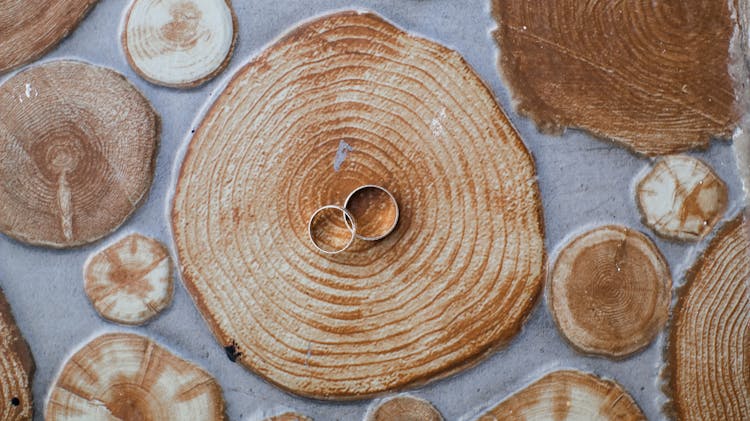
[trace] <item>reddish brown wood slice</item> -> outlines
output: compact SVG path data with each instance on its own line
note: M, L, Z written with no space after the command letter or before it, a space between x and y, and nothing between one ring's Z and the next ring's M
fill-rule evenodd
M53 61L18 73L0 86L0 223L0 232L30 244L61 248L82 245L95 241L115 230L145 199L153 178L159 130L159 119L148 100L119 74L111 70L76 61Z
M494 34L500 49L499 66L511 88L519 112L529 116L545 131L558 131L565 127L581 128L642 154L651 155L671 153L707 146L712 137L730 137L738 119L732 81L728 70L730 41L735 28L727 1L704 0L672 1L542 0L520 1L492 0L493 14L499 25Z
M181 168L172 211L174 236L185 285L229 356L280 387L301 395L332 399L358 398L430 381L470 366L511 339L519 330L540 290L544 259L541 208L532 158L488 89L456 52L399 30L376 15L347 12L324 17L299 27L241 69L217 100L194 135ZM344 252L330 257L317 252L308 237L307 224L314 211L325 204L341 204L354 188L375 183L393 193L401 210L398 228L381 241L359 241Z
M33 406L31 384L35 369L34 361L29 347L15 323L10 307L1 290L0 293L0 420L7 421L31 420L33 415Z
M32 61L46 53L54 47L65 37L74 30L97 0L1 0L0 5L0 74Z

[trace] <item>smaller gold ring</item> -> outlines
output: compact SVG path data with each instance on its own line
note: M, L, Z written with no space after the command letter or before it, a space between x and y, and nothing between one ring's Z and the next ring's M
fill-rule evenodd
M354 217L348 210L343 207L335 205L327 205L317 209L312 215L308 223L308 234L311 241L315 248L320 252L326 254L335 254L343 252L352 245L356 237L356 223ZM351 234L349 239L343 247L330 249L326 249L322 243L320 243L313 232L316 219L320 214L332 209L341 211L346 228Z
M390 234L397 226L400 214L398 204L392 193L383 187L378 185L368 184L359 187L350 193L346 199L344 204L344 208L353 214L357 214L360 209L365 215L369 211L373 204L366 201L364 209L358 204L353 203L357 196L368 192L379 191L386 194L392 207L390 211L391 213L381 226L375 226L375 232L355 233L356 237L362 240L371 241L379 240ZM363 218L361 214L357 216L360 222L360 231L365 231L368 226L366 220L369 218ZM383 222L381 217L378 215L377 222ZM379 207L382 211L382 204L374 203Z

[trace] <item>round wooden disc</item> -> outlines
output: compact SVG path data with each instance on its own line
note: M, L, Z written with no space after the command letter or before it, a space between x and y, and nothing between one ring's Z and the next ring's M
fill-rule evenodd
M742 213L722 228L687 275L686 286L682 288L673 315L672 328L667 351L667 371L672 399L672 408L677 419L688 421L709 420L742 421L750 419L750 226Z
M32 381L35 369L35 364L29 347L16 324L9 305L4 295L0 290L0 420L31 420L33 415L32 386Z
M288 391L318 398L357 398L440 378L474 363L508 341L518 331L540 290L544 260L541 208L532 159L489 90L456 52L399 30L375 15L347 12L324 17L296 29L240 70L207 114L189 146L176 187L172 216L175 242L186 287L229 356ZM401 210L397 229L381 241L359 241L343 253L330 256L317 252L308 237L307 221L319 206L342 203L352 190L367 183L383 186L395 196Z
M70 247L90 243L115 230L145 199L153 178L160 120L147 99L119 74L111 70L75 61L56 61L30 68L15 75L0 86L0 173L0 231L23 242L52 247Z
M582 352L619 358L634 353L649 344L666 323L668 315L672 281L667 263L652 241L638 231L622 226L611 225L597 228L583 234L564 246L557 259L550 275L548 301L552 313L561 332L572 345Z
M367 414L364 421L443 421L444 419L438 410L429 401L406 395L387 399L380 403Z
M53 48L77 26L97 0L3 0L0 6L0 75L14 68L30 62L41 56Z

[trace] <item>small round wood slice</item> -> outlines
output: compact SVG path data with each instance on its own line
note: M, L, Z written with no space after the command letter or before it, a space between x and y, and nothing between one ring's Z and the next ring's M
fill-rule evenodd
M700 160L686 155L668 156L658 161L637 185L636 192L638 206L643 218L643 222L658 234L667 238L689 241L696 241L711 232L717 222L725 212L728 201L728 193L727 186L711 168Z
M295 412L286 412L279 415L269 417L262 421L314 421L308 417Z
M173 287L170 258L167 249L156 240L137 234L132 234L90 257L84 268L84 290L97 311L103 318L120 324L136 325L144 323L155 316L168 306L172 299Z
M500 48L499 67L511 90L519 112L532 118L542 130L558 132L567 127L581 128L644 155L659 155L706 147L712 137L730 138L739 118L735 105L735 93L729 71L730 43L735 27L728 1L713 0L596 2L573 0L526 0L522 1L492 0L492 12L499 26L493 34Z
M159 131L159 119L148 100L118 73L108 69L73 61L56 61L30 68L15 75L0 86L0 162L0 232L29 244L60 248L77 246L93 242L115 230L145 199L153 178Z
M680 290L678 302L673 312L672 327L667 352L668 393L672 396L671 406L676 419L687 421L709 420L744 421L750 419L750 225L741 213L722 228L687 275L686 285Z
M619 385L612 381L602 379L594 375L572 370L563 370L548 374L508 398L481 416L478 421L504 421L509 420L542 421L552 420L559 421L646 421L646 418L632 397Z
M443 377L475 363L510 340L519 330L540 291L545 257L540 202L532 158L486 86L456 52L399 30L376 15L347 12L324 17L299 27L241 69L214 104L189 145L176 186L172 215L174 236L185 285L216 336L232 358L277 385L296 394L326 399L357 399ZM308 236L307 224L314 211L325 204L341 204L356 187L372 183L392 192L401 210L397 229L381 241L358 241L343 253L328 256L316 251Z
M46 407L45 420L49 421L94 419L109 420L202 420L209 421L226 419L221 389L212 376L195 365L178 357L145 337L126 333L116 333L99 336L75 353L65 365L51 389Z
M33 405L31 385L35 369L35 365L31 351L16 324L9 305L2 291L0 291L0 420L9 421L32 420L33 412Z
M444 419L438 410L428 401L411 396L405 395L383 400L365 416L365 421L443 421Z
M0 75L38 58L49 51L74 30L97 0L3 0L0 4Z
M562 334L575 348L581 352L617 358L625 357L647 346L664 326L668 317L672 280L666 261L651 240L639 232L623 226L611 225L594 229L579 236L566 245L561 251L550 274L548 289L548 304Z
M213 78L227 66L231 57L237 37L237 21L229 0L134 0L128 12L122 36L122 43L126 57L132 67L140 76L153 83L170 87L187 88L197 86Z

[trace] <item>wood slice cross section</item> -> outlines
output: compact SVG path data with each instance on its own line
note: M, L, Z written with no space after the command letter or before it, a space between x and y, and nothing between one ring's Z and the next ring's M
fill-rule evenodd
M459 54L433 42L411 36L372 14L347 12L326 16L297 28L241 69L213 105L190 143L177 183L172 214L173 230L184 283L228 356L280 387L300 395L326 399L354 399L431 381L472 365L508 341L517 333L540 291L545 258L540 200L532 158L488 89ZM342 204L350 191L364 184L379 184L393 193L402 211L398 226L387 238L374 242L358 241L345 252L330 257L316 252L307 235L307 220L318 207L332 203ZM340 152L342 139L349 146L344 158Z

